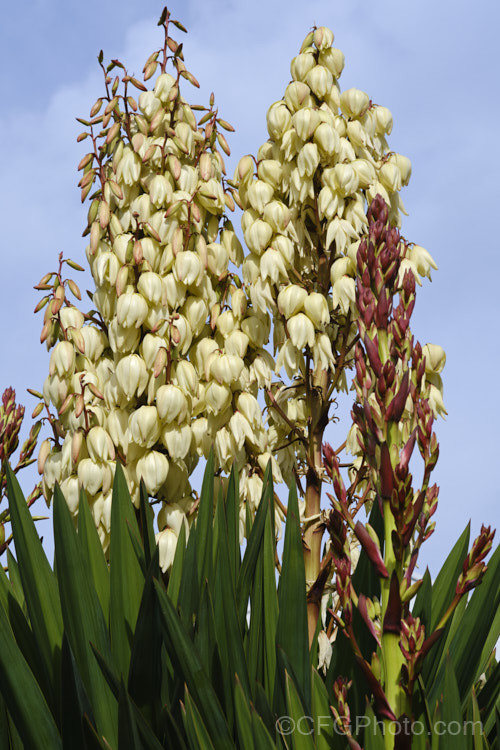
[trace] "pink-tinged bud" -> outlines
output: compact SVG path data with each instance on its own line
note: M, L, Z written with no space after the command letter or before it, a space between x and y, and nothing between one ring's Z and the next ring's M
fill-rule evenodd
M380 494L383 499L391 499L394 483L393 470L388 446L384 441L380 447L380 481L381 489Z
M75 466L78 462L83 445L84 441L84 433L80 430L78 430L73 433L71 440L71 460Z
M49 368L50 375L56 374L61 378L67 377L73 374L75 367L75 353L73 345L68 341L61 341L56 344L51 354Z
M280 140L285 132L291 127L292 118L289 110L283 101L280 101L272 104L267 113L267 126L270 137L276 140ZM307 94L309 90L307 86Z
M119 361L116 367L116 377L120 387L129 400L135 395L140 396L143 392L148 382L148 375L145 363L139 355L135 354L131 354L124 357Z
M334 40L334 34L329 28L321 26L314 30L313 39L314 44L318 50L326 50L330 48Z
M370 102L369 97L366 93L355 88L351 88L343 92L340 97L340 105L343 113L348 117L355 119L361 118L367 110Z
M37 468L39 475L43 475L46 461L50 453L51 449L51 445L49 440L45 439L42 443L40 447L37 464Z
M390 420L394 422L399 422L403 413L410 388L409 385L409 372L407 369L403 376L402 382L398 392L388 405L385 416L386 423Z
M143 480L149 495L154 495L166 481L169 470L169 463L165 455L158 451L149 451L137 461L136 468L137 481Z
M239 160L237 168L237 177L239 182L243 185L249 185L253 178L255 165L253 159L250 155L246 155Z
M183 460L188 454L191 446L192 436L191 428L189 424L184 424L180 425L169 425L163 428L161 435L161 441L168 451L172 460Z

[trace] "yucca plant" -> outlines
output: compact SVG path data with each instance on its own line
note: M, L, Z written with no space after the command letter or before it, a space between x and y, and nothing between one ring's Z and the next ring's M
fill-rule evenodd
M277 586L275 572L274 496L270 468L266 475L262 499L255 518L247 517L247 544L243 554L239 544L237 472L232 472L226 498L214 498L213 464L210 458L205 474L198 517L186 544L183 530L170 574L161 575L147 495L142 486L140 511L134 510L121 469L117 467L113 491L110 556L107 564L87 503L81 501L76 530L62 493L57 488L54 499L55 564L51 569L14 473L7 468L7 485L17 559L8 551L8 576L0 571L0 747L10 748L268 748L383 748L383 725L376 722L370 704L372 689L351 651L339 642L326 675L317 670L317 639L309 651L304 567L296 491L290 493L280 578ZM482 585L457 608L437 644L429 652L416 688L418 709L411 739L401 731L401 747L429 747L498 748L499 668L491 653L499 633L499 597L500 552L497 548ZM433 585L427 573L412 612L432 628L450 605L469 541L466 528ZM366 553L362 552L352 585L375 596L377 581ZM370 633L361 618L354 618L355 635L364 653L371 653ZM370 520L384 538L377 505ZM350 716L345 701L348 683L352 680L349 695Z

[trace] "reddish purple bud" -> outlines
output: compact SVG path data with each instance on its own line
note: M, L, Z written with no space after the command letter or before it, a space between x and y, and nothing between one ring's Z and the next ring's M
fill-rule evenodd
M355 524L354 532L363 549L367 555L370 561L373 565L379 576L384 578L388 578L388 573L382 557L380 549L376 543L372 538L363 524L359 521Z
M383 499L390 499L392 495L394 484L394 480L393 469L387 444L384 442L381 446L380 473L381 495Z
M382 370L382 363L380 359L378 347L378 339L376 336L374 341L371 340L367 333L364 338L364 343L370 364L374 371L377 377L380 377Z
M400 595L400 587L397 575L395 571L393 571L390 584L389 598L383 624L383 632L386 633L388 632L398 634L400 633L401 625L401 617L402 607Z
M407 369L403 377L398 393L388 405L385 417L386 422L391 421L397 422L401 419L409 392L409 372Z

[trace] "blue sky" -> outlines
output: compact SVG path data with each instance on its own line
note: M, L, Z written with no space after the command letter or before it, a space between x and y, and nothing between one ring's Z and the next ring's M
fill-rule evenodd
M389 146L412 159L413 176L402 196L409 214L403 224L403 235L430 250L440 269L418 292L413 328L421 342L441 343L448 355L444 376L447 421L436 424L442 454L434 477L441 487L436 533L424 547L422 563L429 563L433 575L469 518L476 536L482 522L499 524L500 491L495 469L500 446L497 427L500 417L497 383L500 364L498 344L500 259L496 227L499 161L497 137L500 115L497 40L500 12L490 0L445 2L402 3L398 0L320 0L305 2L195 0L170 2L169 9L189 30L183 45L187 66L201 82L201 91L184 92L192 102L205 103L213 89L220 114L237 129L230 142L233 153L228 170L231 174L239 156L256 150L266 138L265 114L270 104L280 98L290 78L289 64L312 25L327 25L335 32L335 43L346 55L346 66L340 82L342 90L354 86L367 92L374 102L389 107L395 119ZM156 23L164 4L112 0L69 3L58 0L28 0L8 6L0 30L0 81L4 105L0 111L2 166L0 173L0 204L2 208L0 299L2 358L0 364L0 390L12 384L29 413L35 404L25 388L40 388L48 370L48 354L39 343L41 320L31 312L40 297L32 288L46 271L55 270L59 251L83 264L86 209L80 203L76 166L85 150L74 141L80 129L74 117L85 116L102 89L96 57L102 47L106 60L117 57L138 75L146 58L162 41ZM20 481L28 492L37 475L26 472ZM34 507L44 513L43 500Z

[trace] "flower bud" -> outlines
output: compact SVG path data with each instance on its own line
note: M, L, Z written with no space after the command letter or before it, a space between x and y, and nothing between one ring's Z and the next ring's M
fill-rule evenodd
M255 165L252 156L246 155L239 160L237 168L237 172L234 178L243 185L249 185L253 178Z
M165 482L169 471L169 464L165 455L158 451L149 451L137 461L136 468L136 473L138 481L143 480L147 491L149 495L154 495Z
M367 110L370 102L369 97L366 93L355 88L351 88L343 92L340 96L340 104L342 112L348 117L355 119L361 118Z
M314 30L313 41L318 50L325 50L330 48L334 40L334 34L329 28L321 26Z
M47 459L50 453L51 445L49 439L45 439L41 444L38 455L37 468L39 475L42 475L44 472L44 467Z

